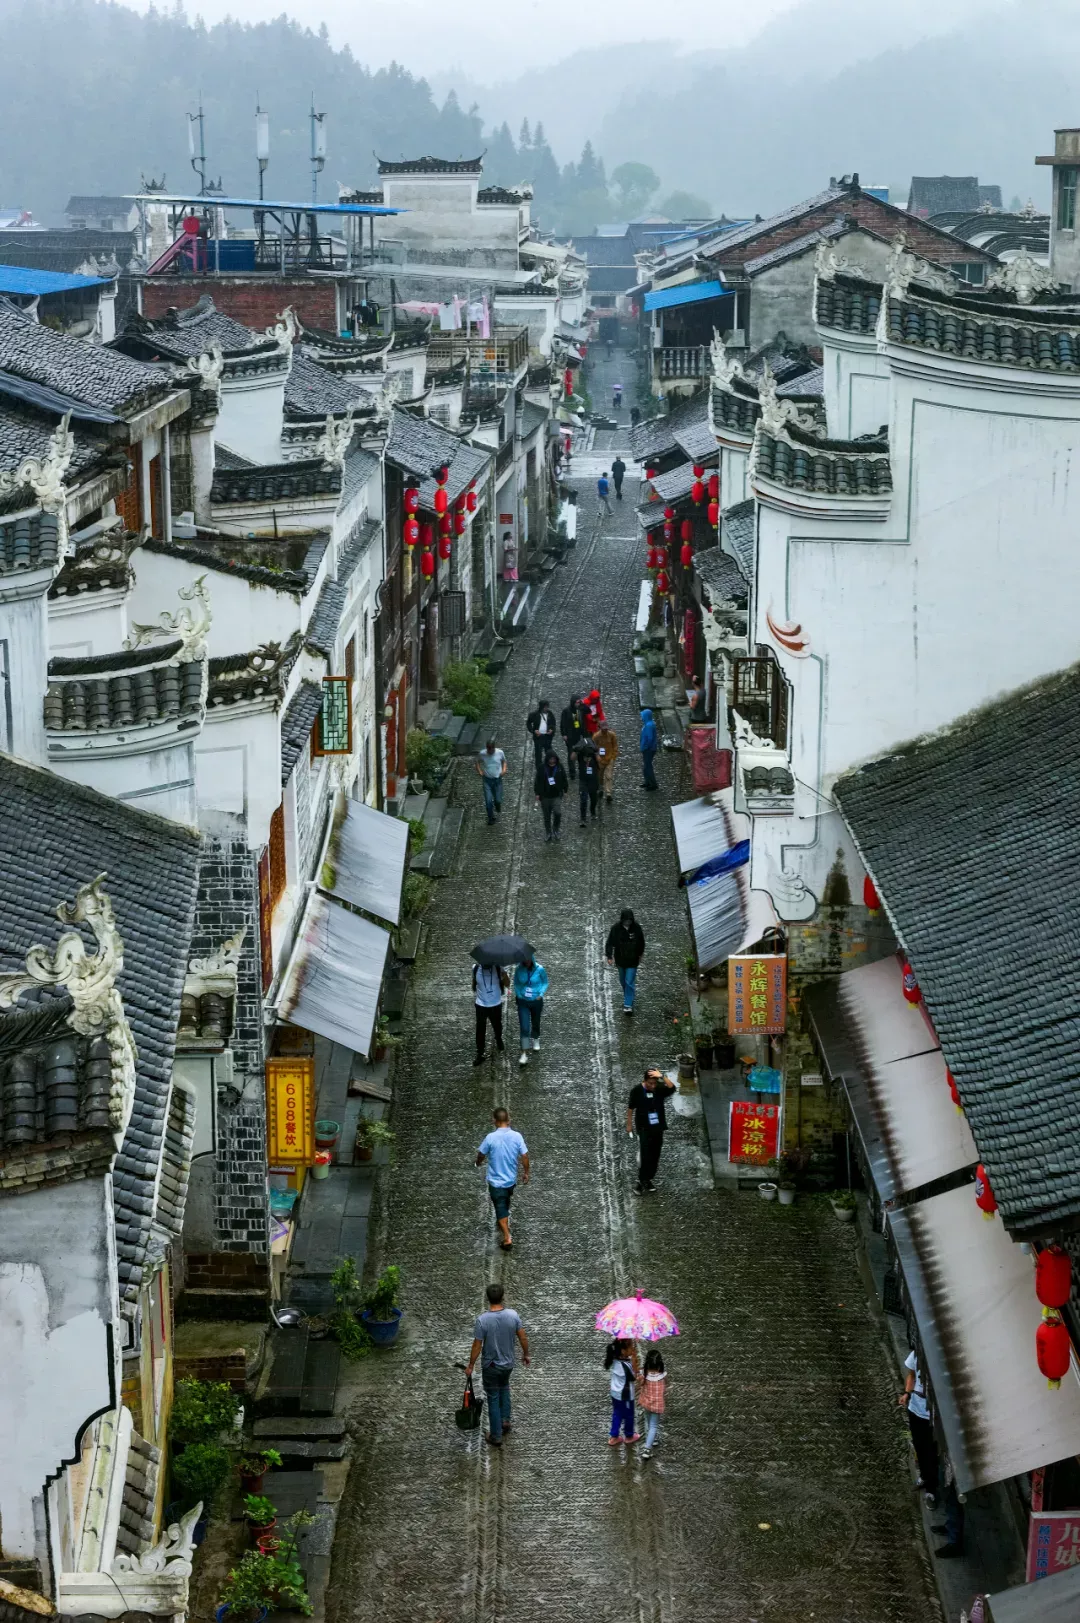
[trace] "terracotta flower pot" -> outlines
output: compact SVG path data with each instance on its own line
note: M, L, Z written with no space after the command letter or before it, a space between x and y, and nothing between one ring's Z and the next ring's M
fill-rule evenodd
M262 1472L256 1474L241 1473L241 1490L244 1495L258 1496L262 1494L263 1486L266 1474L265 1468Z
M249 1521L248 1526L250 1530L252 1545L257 1547L260 1539L271 1535L276 1525L276 1516L267 1523L257 1525Z

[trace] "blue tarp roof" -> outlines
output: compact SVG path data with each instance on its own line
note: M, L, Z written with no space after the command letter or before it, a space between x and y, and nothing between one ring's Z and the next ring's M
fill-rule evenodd
M10 265L0 265L0 294L36 296L80 290L107 283L111 278L70 274Z
M405 211L397 208L349 203L329 203L293 202L225 197L214 194L195 196L176 194L149 193L140 195L134 200L157 205L177 205L206 208L234 208L248 210L262 210L270 212L303 213L344 216L395 215Z
M734 297L733 290L725 289L719 280L712 280L708 282L685 284L665 290L646 293L644 307L646 311L670 308L725 297Z

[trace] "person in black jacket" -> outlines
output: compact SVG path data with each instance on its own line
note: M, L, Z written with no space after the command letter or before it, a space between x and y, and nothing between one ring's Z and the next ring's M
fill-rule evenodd
M567 775L554 749L549 748L535 775L534 791L541 808L544 822L546 842L559 841L560 837L562 801L568 789Z
M549 700L541 698L536 709L527 715L526 726L534 744L535 760L535 769L539 770L547 750L554 742L556 734L556 719Z
M578 771L580 814L580 825L584 828L587 820L586 813L587 807L592 820L595 821L601 781L600 762L593 740L584 734L575 749Z
M608 964L616 966L623 993L624 1013L629 1016L634 1012L637 970L645 950L645 938L641 927L635 919L633 911L627 908L622 910L619 921L611 927L606 940L604 952Z
M582 702L580 696L575 694L570 696L569 704L562 711L560 721L560 731L566 747L568 760L567 765L568 776L571 780L575 777L576 767L574 751L583 734Z

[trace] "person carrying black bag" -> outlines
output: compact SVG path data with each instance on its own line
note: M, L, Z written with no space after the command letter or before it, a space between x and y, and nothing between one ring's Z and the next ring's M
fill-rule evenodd
M535 775L534 791L541 808L544 822L546 842L559 841L562 812L562 801L568 789L567 775L554 749L549 749Z
M574 752L583 734L584 729L581 697L575 694L570 696L569 704L563 709L560 719L560 732L567 750L567 771L570 779L574 780L576 768Z

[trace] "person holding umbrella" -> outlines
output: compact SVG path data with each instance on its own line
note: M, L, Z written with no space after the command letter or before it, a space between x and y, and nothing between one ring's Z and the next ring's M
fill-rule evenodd
M528 1062L528 1051L530 1047L537 1052L540 1048L540 1025L548 982L546 970L536 961L530 947L527 957L521 961L515 971L513 985L519 1018L521 1051L519 1064L524 1067Z
M641 1196L655 1192L655 1179L661 1154L666 1124L665 1101L676 1089L675 1084L667 1080L658 1066L649 1066L645 1073L643 1081L630 1092L626 1114L626 1127L628 1135L633 1137L636 1131L639 1143L639 1174L633 1191Z
M634 1296L615 1299L597 1314L595 1325L597 1330L614 1338L605 1355L605 1369L611 1372L610 1393L613 1409L609 1441L613 1447L618 1441L621 1428L627 1442L637 1442L640 1435L634 1429L634 1381L638 1379L638 1365L635 1342L639 1340L654 1342L662 1338L679 1334L679 1327L674 1315L664 1304L644 1297L643 1291L637 1290ZM656 1411L651 1402L644 1405L650 1412L650 1423ZM655 1428L650 1424L651 1440L655 1440ZM659 1412L664 1412L661 1392Z

